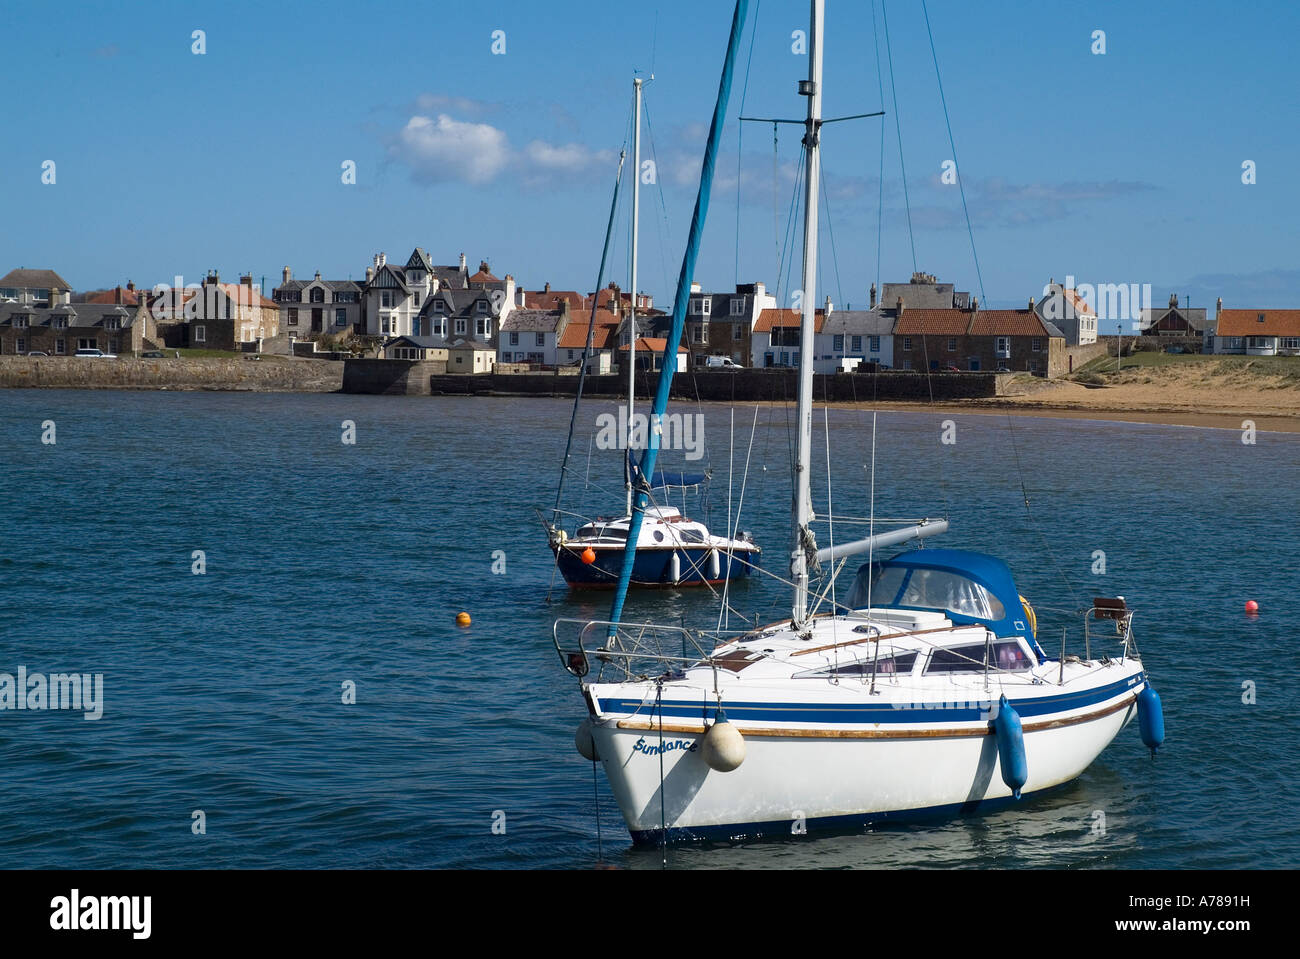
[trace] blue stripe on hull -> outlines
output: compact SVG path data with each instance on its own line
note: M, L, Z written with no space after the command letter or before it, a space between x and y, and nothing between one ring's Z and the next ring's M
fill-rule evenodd
M726 702L725 710L727 717L755 722L789 722L850 724L966 722L987 719L988 704L995 702L994 698L973 696L963 704L931 704L851 703L833 704L796 703ZM1138 686L1145 681L1145 673L1093 689L1072 693L1014 700L1010 703L1023 718L1067 711L1103 702ZM703 714L707 718L716 716L716 706L702 701L678 701L664 700L661 707L665 720L677 717L699 720ZM637 713L645 703L640 699L601 698L598 704L602 714Z
M805 825L809 832L859 832L872 826L889 826L952 818L956 816L993 813L1071 785L1071 781L1025 794L1018 800L1011 796L916 809L843 815L807 819ZM729 841L746 841L756 839L789 839L793 837L791 819L773 821L687 827L669 827L666 831L668 841L714 840ZM664 829L629 831L634 844L641 846L659 844L664 838Z
M638 549L634 563L631 585L641 587L681 587L720 583L729 578L735 580L747 578L757 557L752 551L736 551L730 562L726 552L719 551L719 578L708 578L710 548L695 549ZM624 549L612 548L595 549L596 559L591 565L583 563L579 553L570 548L559 548L558 553L558 567L567 584L577 588L612 588L616 585L624 554ZM669 581L669 564L674 551L679 556L681 580L675 583Z

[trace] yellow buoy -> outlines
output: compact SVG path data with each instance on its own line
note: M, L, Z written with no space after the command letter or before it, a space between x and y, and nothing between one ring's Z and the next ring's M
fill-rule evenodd
M470 625L472 621L470 615L466 612L457 613L456 622L458 626L466 627Z

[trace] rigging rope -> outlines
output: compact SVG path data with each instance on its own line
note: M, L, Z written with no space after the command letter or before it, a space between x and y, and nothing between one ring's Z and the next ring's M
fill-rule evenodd
M900 164L907 217L909 237L911 247L913 271L917 272L917 262L910 206L910 200L907 183L901 125L898 109L896 87L892 59L892 51L889 36L887 16L887 0L881 0L882 16L884 26L886 43L886 52L888 60L897 136L899 145Z

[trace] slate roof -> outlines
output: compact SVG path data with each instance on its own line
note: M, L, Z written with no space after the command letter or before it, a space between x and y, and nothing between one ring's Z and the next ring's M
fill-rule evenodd
M0 304L0 325L12 325L12 316L19 315L27 317L28 328L51 327L55 318L67 318L68 328L82 328L103 327L106 319L115 318L120 321L120 328L128 329L134 321L139 307L128 309L124 306L97 304L64 304L54 308L37 310L27 305Z
M416 247L405 265L405 269L419 269L432 274L434 269L426 252L421 248Z
M430 295L421 308L419 315L423 317L437 315L468 317L480 315L475 311L475 304L481 300L487 302L491 308L488 315L497 316L499 311L493 303L490 292L480 289L441 289L435 293ZM443 310L435 305L440 301L444 301L449 309Z
M1189 327L1198 332L1204 332L1210 325L1206 308L1171 307L1167 306L1158 309L1148 308L1141 311L1141 328L1145 330L1167 318L1171 313L1175 313L1185 320ZM1251 313L1257 313L1261 311L1244 311Z
M515 309L501 322L500 331L504 333L509 332L554 332L561 318L561 312L554 310Z
M833 311L831 317L823 323L822 333L834 335L856 335L879 336L890 335L894 332L895 319L891 311L876 310L867 311L845 310Z
M407 343L422 349L448 349L448 343L443 337L419 335L421 336L405 335L384 342L385 350L402 343Z

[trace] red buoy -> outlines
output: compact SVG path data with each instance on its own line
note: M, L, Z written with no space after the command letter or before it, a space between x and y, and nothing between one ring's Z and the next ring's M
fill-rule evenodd
M1259 606L1257 602L1253 600L1248 600L1245 604L1245 611L1248 613L1257 613L1259 609Z
M581 554L582 563L589 565L595 562L596 556L595 551L590 547L586 547Z

